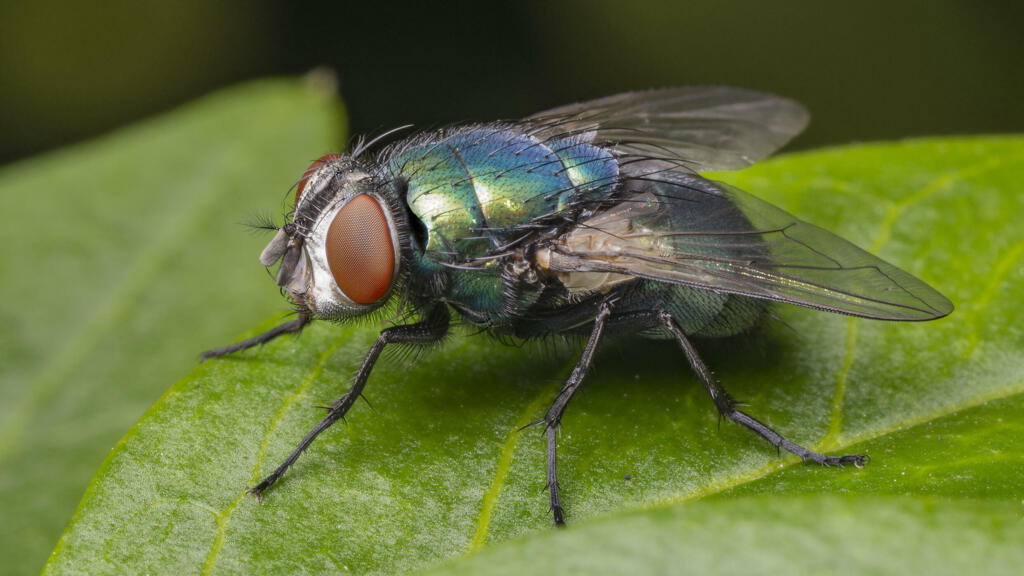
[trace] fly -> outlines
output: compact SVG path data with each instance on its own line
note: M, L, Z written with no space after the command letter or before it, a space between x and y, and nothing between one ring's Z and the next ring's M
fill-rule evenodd
M390 344L423 345L438 342L448 333L453 315L503 340L524 340L556 335L586 338L578 362L543 418L547 442L547 481L554 524L564 524L557 479L556 440L565 409L582 382L607 329L676 341L721 415L763 437L774 446L825 466L865 465L866 455L825 456L789 441L763 423L739 409L700 358L690 338L730 336L753 328L773 301L879 320L922 321L944 317L954 309L950 301L919 279L832 234L736 188L700 177L701 172L743 168L775 151L803 129L809 116L799 103L773 95L728 87L690 87L626 93L557 108L517 121L462 125L412 135L371 152L374 142L358 146L349 155L329 154L311 163L297 186L294 207L259 258L263 266L279 265L275 280L297 309L295 318L259 336L204 353L204 360L263 344L282 334L298 332L315 319L337 321L389 311L394 319L371 346L351 386L279 467L248 492L260 499L322 432L344 416L362 393L381 351Z

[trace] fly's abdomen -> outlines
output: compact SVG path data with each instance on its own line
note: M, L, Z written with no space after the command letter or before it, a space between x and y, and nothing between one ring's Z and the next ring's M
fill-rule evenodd
M589 200L609 194L618 182L618 166L614 157L604 149L568 139L539 140L509 125L461 127L449 133L436 133L405 144L391 153L387 161L392 177L403 178L407 184L406 200L411 210L425 225L428 235L426 251L443 262L481 256L493 252L532 222L570 208L579 200Z

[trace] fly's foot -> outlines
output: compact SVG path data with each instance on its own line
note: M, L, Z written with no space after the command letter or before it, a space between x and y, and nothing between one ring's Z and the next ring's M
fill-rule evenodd
M870 461L870 457L866 455L857 454L840 456L836 457L832 456L826 456L818 454L814 454L810 459L826 467L842 467L846 464L852 464L857 468L864 468Z
M871 457L866 454L851 454L846 456L834 456L829 458L829 465L840 466L844 464L852 464L860 469L868 464L866 463L871 461Z
M203 363L208 360L212 358L217 358L229 354L234 351L231 346L226 347L208 350L203 352L200 356L199 363Z
M262 503L263 497L263 490L266 488L259 485L258 486L249 488L246 491L247 494L254 497L260 503Z
M551 507L551 511L553 515L554 525L559 528L565 527L564 513L561 506Z
M266 478L254 487L248 488L246 493L256 498L258 502L262 503L264 492L276 482L277 478L274 474Z

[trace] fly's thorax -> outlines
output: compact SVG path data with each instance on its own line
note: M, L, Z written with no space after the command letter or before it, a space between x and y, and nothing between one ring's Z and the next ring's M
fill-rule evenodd
M261 255L261 262L268 265L280 258L282 262L276 282L298 303L318 317L326 319L343 319L368 313L384 304L395 289L399 275L403 237L394 204L370 175L349 158L331 155L317 160L304 175L298 190L293 222L282 228Z
M537 139L524 127L508 124L467 126L414 138L386 155L388 172L406 183L404 196L410 211L423 225L426 241L423 250L440 261L449 261L453 254L461 258L485 256L521 233L520 227L542 218L555 216L576 203L595 200L610 194L618 183L618 163L609 152L575 138Z

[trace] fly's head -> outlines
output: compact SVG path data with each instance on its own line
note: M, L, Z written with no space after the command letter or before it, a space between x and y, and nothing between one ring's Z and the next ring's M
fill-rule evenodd
M340 320L366 314L379 308L395 293L399 284L403 246L408 242L401 210L397 200L372 177L369 170L351 157L328 154L314 162L304 174L297 187L295 204L291 221L280 229L261 254L260 261L265 267L281 261L276 282L294 301L322 319Z

